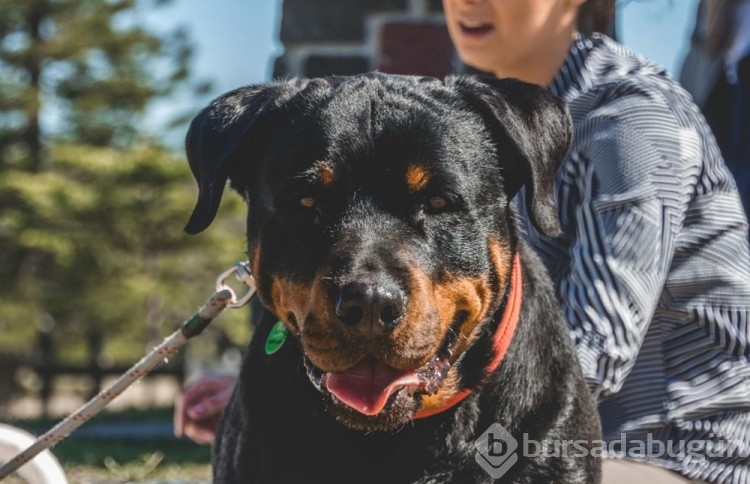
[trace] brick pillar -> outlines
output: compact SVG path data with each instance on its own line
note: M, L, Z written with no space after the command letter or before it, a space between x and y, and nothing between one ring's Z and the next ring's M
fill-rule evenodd
M351 75L376 70L388 73L426 75L442 77L456 70L457 60L445 27L440 0L284 0L282 14L280 38L285 50L284 54L275 60L274 77L299 76Z

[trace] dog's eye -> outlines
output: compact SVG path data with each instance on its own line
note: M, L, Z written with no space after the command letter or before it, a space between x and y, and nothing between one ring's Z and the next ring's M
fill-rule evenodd
M314 208L316 205L316 201L315 197L308 196L304 196L299 199L299 202L302 207L309 208Z
M448 200L441 196L436 196L429 197L427 204L430 209L435 211L439 211L445 209L448 205Z

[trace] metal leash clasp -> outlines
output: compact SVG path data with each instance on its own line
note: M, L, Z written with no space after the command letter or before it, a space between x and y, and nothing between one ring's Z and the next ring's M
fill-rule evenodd
M249 261L236 263L231 267L219 275L216 281L216 291L227 290L232 294L232 300L226 307L233 308L239 308L245 306L252 298L256 292L256 287L254 279L249 269ZM236 276L237 280L243 283L247 286L248 290L241 298L238 298L234 290L225 283L232 275Z

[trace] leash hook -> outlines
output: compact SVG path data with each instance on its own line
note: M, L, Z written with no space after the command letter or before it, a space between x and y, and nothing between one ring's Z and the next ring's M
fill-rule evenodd
M256 292L256 288L255 281L249 269L249 261L238 262L219 275L216 281L216 291L226 290L230 292L231 296L231 300L226 306L230 308L239 308L245 306L252 298ZM239 299L234 290L225 283L233 274L238 281L242 282L248 289L246 293Z

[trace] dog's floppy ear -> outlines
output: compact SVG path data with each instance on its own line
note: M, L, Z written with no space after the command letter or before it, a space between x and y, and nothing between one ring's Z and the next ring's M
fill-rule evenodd
M522 185L526 185L526 204L532 223L542 233L548 236L555 236L561 233L554 200L554 181L556 173L568 150L572 137L572 123L564 102L541 87L514 79L506 79L467 77L455 77L453 81L458 90L466 94L470 105L479 112L491 130L499 149L505 182L509 197L514 196ZM508 156L506 146L510 147L516 156Z
M191 235L205 230L215 218L227 180L239 161L237 150L242 141L261 124L268 113L279 108L284 102L303 88L305 83L301 80L290 80L264 85L243 87L222 95L213 101L194 118L186 136L186 152L192 172L198 183L199 195L195 208L184 230ZM253 153L247 153L248 162L252 163Z

